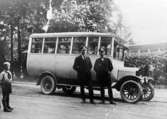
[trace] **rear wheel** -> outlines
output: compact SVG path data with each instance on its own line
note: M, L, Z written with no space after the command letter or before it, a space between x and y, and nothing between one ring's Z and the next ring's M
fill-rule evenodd
M143 87L143 91L142 100L145 101L150 101L154 96L154 88L152 84L151 83L147 83L142 85Z
M74 93L75 89L76 91L76 87L74 86L66 86L68 87L63 87L63 91L67 94L71 94Z
M53 93L54 92L56 88L55 81L53 77L49 75L44 76L42 77L40 87L41 85L41 90L43 94L48 94L46 95Z
M138 82L131 80L124 82L121 87L120 94L121 94L121 98L126 102L130 103L134 103L138 102L141 98L142 94L142 87Z

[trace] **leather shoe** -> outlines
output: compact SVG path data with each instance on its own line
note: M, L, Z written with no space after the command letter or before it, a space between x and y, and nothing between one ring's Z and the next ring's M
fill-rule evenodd
M102 101L98 104L105 104L105 101Z
M8 109L4 109L4 112L11 112L13 110L11 110L7 108Z
M102 104L106 103L105 102L105 100L102 100Z
M13 110L14 108L9 106L8 109Z
M86 100L83 99L81 103L86 103Z
M90 102L91 104L95 104L95 103L92 99Z
M116 103L112 101L110 101L110 104L112 104L116 105Z

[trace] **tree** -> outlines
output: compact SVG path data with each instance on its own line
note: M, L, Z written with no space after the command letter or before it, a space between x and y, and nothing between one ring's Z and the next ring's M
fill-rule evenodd
M35 32L43 32L42 27L46 20L46 10L43 8L42 3L43 3L42 0L30 0L32 1L27 0L21 1L23 0L16 0L10 1L6 0L8 1L4 3L5 5L5 7L2 6L2 8L0 12L0 22L2 22L8 26L8 27L4 28L9 31L10 29L9 30L10 25L13 26L14 30L14 42L17 42L18 36L18 28L19 28L21 39L23 47L27 45L28 43L28 38L30 34L34 31ZM10 32L7 32L6 36L6 40L10 40ZM1 29L1 34L3 34L2 30ZM16 47L15 45L14 47Z
M123 29L122 16L120 11L117 6L116 6L112 0L105 0L105 2L98 2L95 0L54 0L52 1L53 13L53 19L49 21L49 30L46 32L61 32L80 31L84 31L107 32L111 32L117 35L121 36L123 35L119 35L121 30ZM9 0L3 1L5 0L0 0L1 5L0 3L1 8L0 13L0 22L2 21L9 26L12 25L14 28L14 41L16 45L17 43L18 35L18 29L19 27L22 48L27 47L28 43L28 38L31 33L35 32L37 33L44 32L43 28L47 23L48 22L47 17L47 12L49 9L49 2L45 0ZM6 36L5 38L7 41L10 40L10 36L9 27L4 29L6 29ZM0 32L3 36L4 32L5 31L1 30Z
M106 0L105 2L89 1L88 3L88 0L79 1L75 0L64 0L61 5L60 8L61 9L58 9L53 6L54 7L53 16L54 16L52 20L51 21L50 27L48 32L54 32L73 31L87 31L106 32L111 32L116 33L115 30L116 32L118 28L115 29L115 27L121 27L121 25L115 23L113 27L110 23L114 23L114 19L112 19L112 12L116 11L114 7L111 7L115 5L114 4L112 0ZM117 16L120 17L122 16Z

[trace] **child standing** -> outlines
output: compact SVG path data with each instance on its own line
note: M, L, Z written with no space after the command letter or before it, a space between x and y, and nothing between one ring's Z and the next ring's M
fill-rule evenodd
M3 66L4 70L0 73L0 78L2 90L2 97L3 95L2 101L4 112L10 112L14 109L11 107L10 108L9 101L10 103L9 98L10 94L12 91L12 84L11 86L12 79L12 75L10 71L10 64L9 62L5 62L4 64L4 68Z

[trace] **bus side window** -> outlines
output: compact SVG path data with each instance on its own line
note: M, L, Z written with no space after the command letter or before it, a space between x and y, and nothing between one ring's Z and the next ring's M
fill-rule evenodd
M72 54L79 54L80 52L81 47L86 45L86 37L74 37L73 39L73 43Z
M45 38L44 47L44 51L42 52L47 53L55 53L55 52L56 38Z
M99 37L89 37L88 46L88 54L95 55L97 54L98 50L98 43Z
M33 38L32 40L31 49L31 53L41 53L42 51L42 46L43 38Z
M128 55L128 49L127 48L125 49L124 47L123 52L123 61Z
M119 56L119 60L123 60L123 48L121 46L119 49L119 55L118 58Z
M124 49L121 45L116 42L114 42L114 58L119 60L123 60L124 58Z
M70 37L59 37L58 46L57 53L60 54L69 54L70 52L71 39L73 38Z
M101 39L101 43L100 47L103 47L105 49L105 53L107 53L104 55L111 55L111 50L112 44L111 46L112 38L110 37L102 37Z

